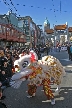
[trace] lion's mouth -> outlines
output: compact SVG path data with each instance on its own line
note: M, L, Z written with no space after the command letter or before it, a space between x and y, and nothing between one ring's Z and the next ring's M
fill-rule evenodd
M20 69L21 68L17 65L15 65L15 72L19 71Z

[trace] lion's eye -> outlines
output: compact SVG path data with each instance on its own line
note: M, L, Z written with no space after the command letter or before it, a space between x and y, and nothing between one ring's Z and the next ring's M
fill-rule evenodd
M23 68L27 67L28 63L28 61L24 61L24 63L22 65Z

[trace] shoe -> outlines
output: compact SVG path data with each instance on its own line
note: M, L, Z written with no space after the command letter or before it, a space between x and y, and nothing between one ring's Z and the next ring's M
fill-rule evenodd
M27 96L27 98L32 98L32 96Z
M35 97L35 93L34 92L32 96Z
M57 93L61 92L60 91L60 86L58 86L55 91Z
M55 105L55 99L51 99L51 105Z
M34 92L32 96L26 96L29 98L35 97L35 93Z

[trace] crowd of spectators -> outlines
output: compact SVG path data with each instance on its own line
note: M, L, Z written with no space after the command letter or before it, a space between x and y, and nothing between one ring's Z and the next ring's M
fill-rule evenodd
M14 69L14 65L13 64L15 60L19 59L19 54L28 53L28 49L20 48L12 48L14 49L6 48L2 48L0 45L0 100L3 100L7 97L3 95L2 94L4 89L8 87L10 87L10 80L13 74L14 74L12 70ZM1 105L1 101L0 103Z

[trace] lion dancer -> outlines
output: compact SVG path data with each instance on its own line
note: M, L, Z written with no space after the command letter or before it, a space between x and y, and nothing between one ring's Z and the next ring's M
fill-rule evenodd
M28 84L28 92L29 96L27 96L28 98L33 97L34 97L36 93L37 87L35 84L31 85L33 84Z
M39 67L35 69L36 68L32 67L33 71L34 71L33 74L29 75L29 79L30 83L28 85L28 92L29 96L26 96L29 98L34 97L36 93L37 87L43 85L43 88L44 92L48 99L49 101L51 98L51 104L54 105L55 103L54 95L53 95L50 85L51 84L50 77L47 77L47 78L42 80L40 84L39 80L38 78L38 82L34 83L33 77L34 78L36 79L37 75L35 75L41 73L42 74L41 70L43 69ZM46 77L47 75L48 75L47 73ZM33 68L34 68L34 69L33 70ZM36 72L36 73L35 74L35 72ZM40 78L40 77L39 76L39 78Z
M53 95L50 85L50 80L46 79L48 80L44 79L42 82L44 92L48 99L49 101L51 98L51 104L54 105L55 103L54 95ZM35 84L30 84L32 83L28 84L28 92L29 96L26 96L29 98L34 97L36 93L37 87Z
M51 104L54 105L55 103L54 95L53 95L50 85L50 80L49 79L45 79L43 80L41 85L43 85L43 89L45 94L46 95L48 100L52 99L51 100ZM34 97L36 93L37 88L36 84L34 84L30 82L28 85L28 92L29 96L26 96L29 98Z
M26 77L28 78L25 79L29 79L28 90L28 92L29 96L27 96L28 98L33 97L35 96L37 88L37 85L33 83L35 82L32 80L36 75L35 71L34 73Z
M53 95L50 85L50 80L48 79L44 79L42 83L43 84L43 88L44 92L48 99L49 101L51 98L51 104L54 105L55 103L54 95Z

